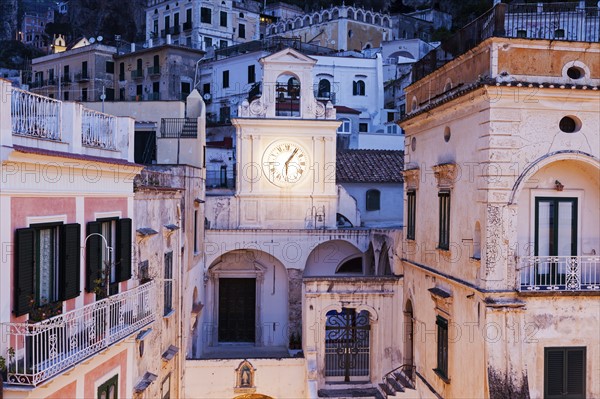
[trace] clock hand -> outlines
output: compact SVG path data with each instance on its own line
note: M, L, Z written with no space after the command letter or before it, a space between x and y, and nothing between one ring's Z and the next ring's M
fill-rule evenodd
M296 148L292 153L286 162L285 161L286 168L287 170L287 166L294 157L298 151L300 149Z

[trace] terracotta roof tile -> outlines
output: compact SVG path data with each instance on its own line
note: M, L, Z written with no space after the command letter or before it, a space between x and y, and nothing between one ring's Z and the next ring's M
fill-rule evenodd
M393 183L403 183L403 178L402 174L403 166L403 151L384 150L345 150L337 153L336 183L360 183L364 182Z

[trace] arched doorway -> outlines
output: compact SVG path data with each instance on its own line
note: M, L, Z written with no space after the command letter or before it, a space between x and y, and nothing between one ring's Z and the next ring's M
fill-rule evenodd
M413 324L414 317L412 303L410 300L408 300L405 307L404 316L404 364L412 366L414 363L413 353L414 347L413 339L414 331L414 322Z
M265 395L256 393L253 393L249 394L243 394L235 397L232 399L273 399L272 397Z
M325 339L325 376L328 380L348 382L368 379L370 374L370 326L369 311L360 311L353 308L342 308L341 313L334 310L327 312Z

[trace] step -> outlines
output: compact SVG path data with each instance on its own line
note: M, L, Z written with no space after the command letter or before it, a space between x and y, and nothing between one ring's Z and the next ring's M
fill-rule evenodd
M405 388L411 389L415 389L414 385L404 374L400 372L395 372L394 375L395 379Z
M384 383L380 383L379 386L383 392L387 395L394 395L396 392L389 385Z
M348 388L344 389L322 389L318 390L318 397L336 399L356 398L369 399L384 399L380 391L375 388Z
M387 384L393 389L397 392L404 392L404 386L394 378L390 377L388 377L387 380Z

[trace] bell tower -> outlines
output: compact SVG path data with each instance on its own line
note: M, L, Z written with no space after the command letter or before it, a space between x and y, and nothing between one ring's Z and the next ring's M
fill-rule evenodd
M332 104L317 101L314 96L312 70L317 60L288 48L260 59L263 70L262 96L244 102L239 106L238 117L231 121L236 128L237 142L237 169L236 194L239 206L239 228L272 228L281 229L334 228L336 224L337 192L335 181L336 159L336 131L340 123L336 119L335 109Z

